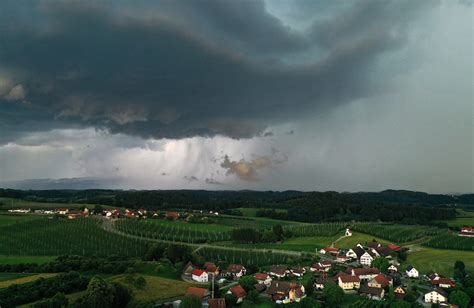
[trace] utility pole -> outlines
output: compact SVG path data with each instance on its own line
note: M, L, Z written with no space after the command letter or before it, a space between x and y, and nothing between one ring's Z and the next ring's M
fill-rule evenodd
M214 299L214 281L215 277L214 279L215 275L213 273L212 276L212 291L211 298Z

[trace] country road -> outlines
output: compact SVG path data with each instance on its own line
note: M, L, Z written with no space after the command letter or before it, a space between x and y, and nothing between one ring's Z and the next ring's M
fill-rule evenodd
M117 234L122 236L139 240L144 240L152 242L183 245L193 247L195 252L203 248L207 248L224 249L228 250L248 252L248 251L255 252L268 252L272 253L281 254L294 257L300 257L303 252L285 250L275 249L265 249L251 248L253 249L245 248L234 247L215 245L204 243L199 244L191 243L180 242L150 238L146 238L134 235L123 232L115 228L114 224L114 220L110 219L102 218L102 228L106 231ZM308 254L320 256L320 253L304 252Z

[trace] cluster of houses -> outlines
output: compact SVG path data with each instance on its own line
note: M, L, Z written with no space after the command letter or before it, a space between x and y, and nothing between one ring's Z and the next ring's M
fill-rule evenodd
M53 210L37 209L33 211L31 209L27 208L19 208L17 209L12 209L8 210L8 212L13 213L19 213L26 214L34 212L36 214L54 215L55 214L63 216L67 216L70 219L74 219L82 217L87 217L91 214L88 208L84 208L83 210L73 210L66 208L58 208Z

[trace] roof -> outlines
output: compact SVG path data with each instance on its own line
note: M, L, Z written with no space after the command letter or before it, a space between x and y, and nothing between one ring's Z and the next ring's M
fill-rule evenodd
M267 288L266 293L270 295L276 294L278 293L282 294L286 294L290 289L290 283L285 281L272 281L271 285Z
M324 284L328 282L328 280L327 276L320 276L315 278L315 283L320 284Z
M208 290L203 288L195 287L190 287L187 289L186 296L195 296L201 299L205 296Z
M206 273L206 271L199 269L195 269L192 271L192 275L199 276L200 276L205 273Z
M353 283L360 282L360 281L359 277L345 274L341 275L340 274L339 279L344 283Z
M372 241L368 243L367 246L371 248L376 248L382 245L378 242L376 241Z
M209 299L208 302L209 305L208 308L226 308L225 298L213 298L213 299Z
M406 271L411 271L413 269L417 270L411 265L409 265L408 267L407 265Z
M382 296L383 288L381 288L369 287L369 286L365 284L361 286L359 290L359 293L368 294L380 297Z
M246 296L246 292L239 284L235 286L231 288L230 287L230 292L237 298L241 298Z
M204 267L207 271L214 272L217 270L217 266L212 262L206 262L204 265Z
M300 267L296 267L298 268L293 268L290 270L294 273L303 274L305 273L305 269Z
M384 288L390 284L389 280L382 274L380 274L373 278L373 280L374 280Z
M450 285L454 286L455 285L455 281L449 278L441 277L437 278L439 279L432 279L431 282L432 284L437 285L441 284Z
M269 275L265 273L256 273L255 276L256 279L259 280L265 280L270 277L269 276Z
M397 245L390 243L392 244L388 244L387 246L390 250L394 251L398 251L402 248L401 247Z
M328 247L321 249L329 252L333 251L331 252L337 252L338 250L337 248L331 247Z
M282 266L273 266L270 270L270 272L281 276L286 274L287 268L288 267Z
M380 270L376 268L353 268L352 270L356 276L364 275L375 274L380 274Z
M387 246L381 246L377 248L374 249L382 256L386 256L391 255L389 254L393 251Z
M357 246L353 248L352 249L359 259L365 252L366 251L362 248Z

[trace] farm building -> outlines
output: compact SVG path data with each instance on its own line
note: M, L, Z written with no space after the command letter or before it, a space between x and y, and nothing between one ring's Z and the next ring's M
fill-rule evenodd
M448 294L443 290L439 288L437 288L425 294L424 295L424 301L427 303L437 303L446 302L448 297Z
M409 265L406 270L406 275L411 278L417 278L419 277L419 273L417 269L416 269L411 265Z
M206 271L199 269L194 269L192 272L192 280L199 282L208 282L208 274Z

